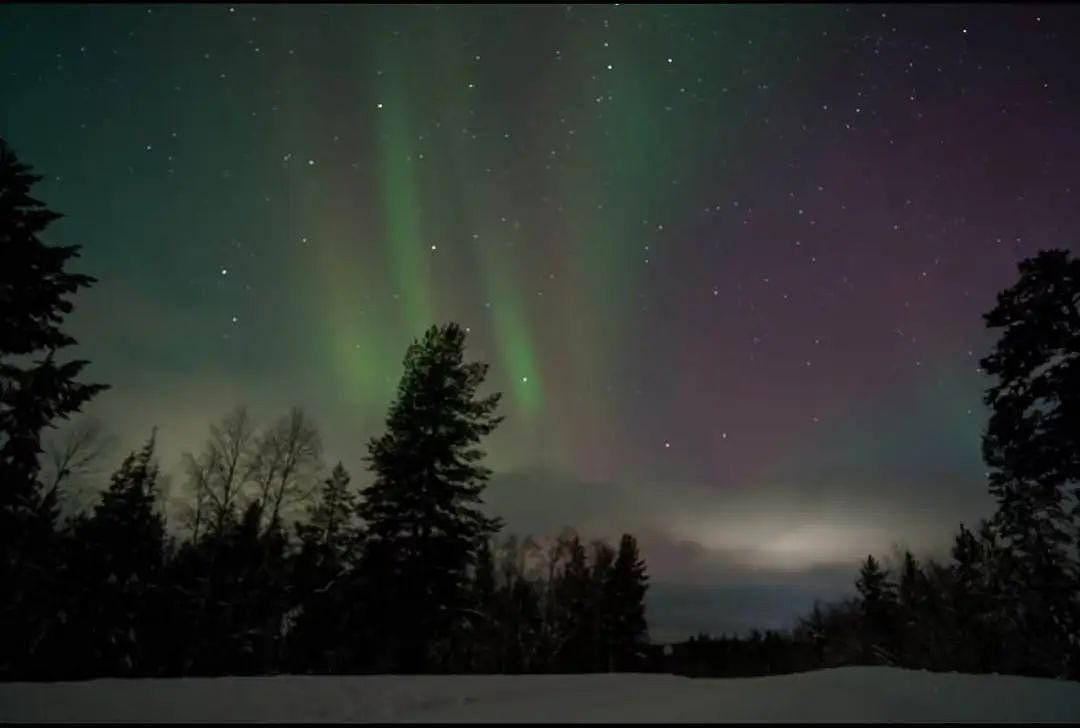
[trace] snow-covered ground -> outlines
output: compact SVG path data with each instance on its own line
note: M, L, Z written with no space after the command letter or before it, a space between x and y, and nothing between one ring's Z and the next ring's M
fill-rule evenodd
M888 668L843 668L784 676L737 679L691 679L667 675L440 676L313 677L309 676L156 680L100 680L78 683L0 684L0 721L557 721L1021 721L1080 721L1080 683L1002 676L939 674Z

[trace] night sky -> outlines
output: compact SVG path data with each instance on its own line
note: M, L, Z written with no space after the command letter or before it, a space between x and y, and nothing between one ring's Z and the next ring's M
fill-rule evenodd
M1015 278L1015 262L1043 247L1072 247L1080 222L1080 9L1066 5L906 6L220 6L0 6L0 134L43 176L36 195L67 216L49 230L47 241L84 246L76 268L99 278L69 319L90 379L114 385L89 408L129 451L157 424L164 467L179 474L180 453L200 447L208 424L242 402L263 422L301 404L322 427L328 465L341 458L362 486L364 444L382 425L407 344L431 323L455 320L470 329L470 356L490 362L490 388L504 392L504 423L486 447L496 475L487 500L513 531L550 535L566 524L592 535L638 534L653 577L650 612L654 637L783 625L820 597L851 589L858 559L901 542L922 555L944 548L957 526L990 513L979 446L986 414L977 362L990 345L980 316Z

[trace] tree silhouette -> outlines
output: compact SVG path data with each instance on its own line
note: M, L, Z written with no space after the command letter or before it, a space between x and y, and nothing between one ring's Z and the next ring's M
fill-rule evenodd
M981 636L979 670L984 671L1017 672L1026 670L1023 664L1016 661L1017 656L1024 652L1026 642L1017 629L1015 603L1024 597L1019 588L1023 583L1016 573L1019 565L1015 552L1001 539L999 519L983 519L980 523L977 536L979 561L978 565L980 598L978 615L983 632Z
M322 448L318 430L300 407L293 407L288 414L279 419L252 443L253 451L250 456L251 479L257 484L259 500L263 503L263 515L267 523L277 523L283 514L283 510L295 505L310 495L312 478L319 468Z
M84 641L92 675L123 676L145 674L149 671L148 657L152 659L158 615L152 610L159 601L162 572L166 556L165 521L157 506L160 472L155 457L155 432L140 451L129 454L115 473L89 518L79 519L74 526L69 582L78 589L67 629L62 631L74 642Z
M1063 250L1045 250L1019 264L1020 279L998 296L996 306L984 316L988 328L1002 330L992 352L979 363L996 382L986 390L985 401L993 410L983 440L984 458L990 470L990 489L998 503L997 517L1004 537L1024 568L1017 573L1022 593L1016 617L1033 640L1048 629L1056 635L1051 641L1067 647L1056 657L1047 656L1050 672L1080 674L1080 621L1077 614L1077 568L1075 552L1076 490L1080 482L1080 262ZM1075 498L1071 514L1066 502L1067 494Z
M106 435L101 420L89 417L81 417L48 439L43 445L46 456L46 467L41 474L46 493L63 491L68 500L90 478L99 474L99 465L112 449L112 439Z
M863 659L874 663L881 662L891 663L895 660L894 635L894 620L896 612L896 599L895 586L889 579L888 571L881 568L878 562L872 555L868 555L860 570L857 586L858 591L862 599L862 610Z
M327 671L340 662L342 647L340 637L350 606L341 587L351 565L357 554L361 532L356 518L357 494L350 486L350 476L340 461L324 481L308 510L308 520L295 526L301 542L299 552L291 562L292 605L290 618L293 623L288 636L289 663L293 669Z
M980 542L971 531L961 524L952 546L953 568L951 599L953 622L956 632L954 664L960 665L966 670L973 670L977 667L981 640L981 619L985 609L986 593L984 579L984 554Z
M245 487L251 480L258 462L255 449L257 433L254 425L245 407L237 407L219 422L211 425L209 438L198 456L184 453L184 466L188 477L187 484L191 499L189 522L195 541L205 534L216 536L223 534L236 520L239 510L244 507L243 499Z
M621 670L628 670L637 663L637 651L648 639L644 600L648 585L648 580L645 563L640 556L635 538L629 534L623 534L620 540L617 557L612 572L612 605L615 610L612 641L614 646L616 667Z
M49 246L39 237L59 215L31 196L31 187L42 178L18 160L6 141L0 139L0 280L0 414L0 579L5 591L0 610L0 676L11 674L15 661L39 644L50 601L40 589L49 590L49 575L55 571L53 535L58 514L59 492L44 489L38 479L42 430L74 413L106 386L76 381L87 362L80 360L58 363L55 352L77 342L59 327L73 307L69 297L95 281L91 276L66 272L65 267L78 253L78 246Z
M300 524L297 529L302 542L317 549L322 559L331 566L332 573L344 563L349 549L357 536L358 525L356 519L358 496L350 487L351 477L339 461L323 482L314 502L309 508L308 523Z
M485 516L478 507L490 471L479 463L484 454L476 445L502 421L495 413L500 395L476 396L488 370L486 363L464 361L465 332L456 324L432 327L405 353L404 372L386 422L387 433L369 442L367 460L376 479L363 493L359 513L366 525L365 568L374 573L385 590L379 597L381 615L399 644L389 647L391 662L411 671L422 668L435 640L446 638L461 623L468 600L468 574L484 541L499 528L498 520Z
M898 587L898 625L901 648L900 659L905 666L920 667L927 665L927 619L928 585L921 567L910 550L905 550L900 571L900 579Z
M586 550L575 533L566 544L567 560L553 587L556 603L556 664L561 672L579 672L591 669L594 626L591 599L592 585L588 567Z
M498 668L498 646L499 626L496 621L497 603L497 589L495 563L490 540L485 540L478 551L472 583L472 608L468 622L468 634L470 638L464 648L466 653L463 657L463 662L469 669L481 672L495 672Z
M593 558L591 570L591 609L594 615L593 624L593 638L594 668L610 672L616 669L615 634L618 622L618 595L615 588L614 575L616 552L606 542L598 541L593 543Z
M551 596L551 583L543 583L528 571L526 563L536 544L531 538L520 539L511 533L495 553L496 592L494 608L491 617L495 630L493 649L496 656L496 671L502 673L517 673L542 670L551 665L550 612L546 614L541 605L543 600Z

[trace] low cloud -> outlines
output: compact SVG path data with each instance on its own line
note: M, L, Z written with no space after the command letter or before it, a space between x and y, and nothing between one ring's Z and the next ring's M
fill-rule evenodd
M495 475L484 497L489 511L504 518L506 532L550 536L571 525L585 538L615 539L624 531L636 535L652 576L648 602L653 639L681 639L702 629L714 633L788 627L811 608L815 599L831 600L852 592L859 563L869 552L887 559L897 547L907 547L921 557L944 555L959 521L970 523L990 512L990 502L981 483L901 478L837 472L808 477L800 484L792 480L741 487L711 487L700 484L643 484L590 482L541 468Z

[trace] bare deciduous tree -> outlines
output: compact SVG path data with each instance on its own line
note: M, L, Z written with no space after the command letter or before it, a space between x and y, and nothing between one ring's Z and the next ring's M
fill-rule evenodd
M99 472L99 467L113 448L115 443L113 438L107 434L101 421L95 417L86 416L77 420L69 427L63 429L46 444L45 451L46 463L44 475L48 493L56 493L64 484L78 486L80 481Z
M288 414L282 417L267 429L257 440L250 465L251 478L256 484L267 524L276 522L284 511L309 497L315 486L315 478L321 466L321 439L315 425L299 407L293 407Z
M187 520L196 536L207 528L218 534L236 515L245 485L249 482L251 473L250 466L256 437L254 427L246 408L240 406L210 428L210 436L202 452L197 457L185 452L184 463L191 502L188 506Z
M210 449L197 457L188 452L183 454L183 467L186 478L186 496L181 506L182 519L191 531L193 540L197 542L205 527L208 516L207 496L206 492L210 487L211 475L217 468L217 453Z

